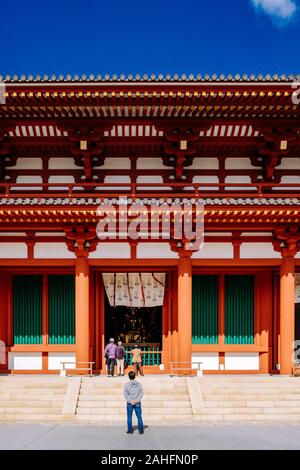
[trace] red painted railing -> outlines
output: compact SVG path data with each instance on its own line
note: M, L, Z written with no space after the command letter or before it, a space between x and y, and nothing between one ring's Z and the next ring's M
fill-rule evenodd
M198 198L210 198L214 197L229 198L235 197L252 198L261 198L265 197L280 198L300 198L300 184L296 183L283 183L279 184L271 183L182 183L175 182L170 184L164 183L89 183L0 183L0 197L11 198L26 198L30 197L41 198L76 198L80 197L91 198L117 198L121 196L135 199L138 198L185 198L189 197Z

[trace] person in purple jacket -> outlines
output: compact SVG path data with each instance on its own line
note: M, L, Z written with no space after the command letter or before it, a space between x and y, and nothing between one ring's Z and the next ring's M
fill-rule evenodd
M113 338L110 338L110 340L106 347L104 352L104 356L106 360L107 368L107 375L113 377L114 375L114 371L116 362L117 354L117 347L115 343Z

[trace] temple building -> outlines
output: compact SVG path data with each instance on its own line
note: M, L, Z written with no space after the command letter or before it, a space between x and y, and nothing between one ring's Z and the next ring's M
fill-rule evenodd
M300 93L297 87L297 77L167 76L14 77L3 77L0 110L0 307L1 373L59 373L63 362L82 364L93 360L95 373L105 373L104 348L110 337L124 341L129 361L131 348L136 342L142 346L145 373L169 373L171 364L185 367L200 366L205 374L248 373L273 373L290 374L300 358L300 257ZM195 231L176 233L176 216L186 217L194 229L198 212L203 215L202 240L197 244ZM130 236L128 229L137 215L140 206L138 238ZM171 230L165 234L162 221L165 207L170 217ZM150 237L150 216L154 216L156 228ZM117 219L112 234L109 227L113 216ZM100 230L107 215L107 231Z

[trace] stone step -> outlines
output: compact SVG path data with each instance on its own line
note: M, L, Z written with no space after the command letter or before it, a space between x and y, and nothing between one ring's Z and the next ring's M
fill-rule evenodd
M236 384L229 387L223 386L225 387L216 387L213 385L209 387L210 386L204 385L201 381L200 384L204 391L205 390L215 390L220 392L225 391L225 392L229 391L240 390L248 390L252 392L254 391L252 390L274 390L275 387L278 390L298 390L299 388L299 381L297 384L293 385L285 385L283 384L279 385L275 383L267 386L266 385L262 385L260 386L256 384L254 386L254 384L250 387L247 385L242 385Z
M270 395L264 394L225 394L221 397L215 394L208 394L204 393L203 396L204 401L218 401L223 402L227 400L232 401L249 401L253 400L272 401L278 401L287 400L300 401L300 395L288 394L274 394Z
M13 385L15 384L0 384L1 391L2 390L12 390L10 389L19 390L27 390L31 391L38 390L43 391L51 389L56 390L64 390L67 388L67 384L63 384L59 385L51 384L45 385L47 384L33 384L35 385L29 384L27 385L23 383L24 384Z
M276 401L256 400L234 401L233 400L229 401L213 401L209 400L205 402L205 408L217 408L240 407L246 407L253 408L260 407L267 408L271 407L278 408L282 407L287 408L294 407L297 408L298 406L300 411L300 401L296 401L292 400L288 401ZM290 411L289 408L286 412Z
M96 423L94 424L99 424L99 423L103 424L107 423L110 424L115 423L119 423L125 426L126 420L126 415L123 416L119 415L80 415L75 415L75 422L83 422L91 424ZM166 417L160 415L155 415L147 416L145 422L145 416L143 416L143 419L146 424L165 424ZM185 415L170 416L167 417L168 423L190 423L191 416L189 414ZM135 426L136 419L137 418L133 418L133 423Z
M171 401L161 401L163 400L153 402L145 400L143 400L142 405L145 409L154 407L175 408L191 408L190 401L186 400L187 401L179 401L175 402ZM113 407L111 408L116 409L122 406L126 406L125 402L107 401L78 401L78 408L84 409L87 408L100 408Z
M238 415L247 414L252 414L252 415L256 414L260 414L263 412L263 408L258 408L260 407L254 408L240 407L222 408L218 407L214 408L212 407L206 409L206 413L209 415L231 415L240 414Z
M111 381L105 382L93 382L87 383L83 382L81 383L81 387L86 388L90 387L97 388L101 388L105 389L116 388L122 389L128 382L128 380L123 382L119 382L113 379L109 380ZM160 381L151 383L152 382L144 381L139 381L143 386L144 387L152 388L177 389L184 388L188 385L184 382L176 384L171 384L168 382L164 382Z
M13 400L10 400L6 401L0 401L0 408L13 407L22 407L41 408L41 407L45 408L54 406L58 407L62 407L64 402L64 400L45 400L37 401Z
M0 396L0 404L4 401L32 401L32 400L44 402L45 401L56 401L60 402L64 400L65 394L61 394L57 395L54 394L50 395L43 394L39 395L38 394L34 395L28 394L30 395L21 394L23 395L13 394L3 394L1 395Z
M269 408L258 407L252 408L248 407L222 408L219 407L215 408L207 408L205 412L209 415L213 415L213 414L217 415L221 414L222 415L237 415L235 414L242 415L246 414L249 415L258 415L258 414L262 416L271 414L280 415L287 415L287 410L283 408L267 407ZM288 410L294 416L298 415L300 420L300 408L292 408Z
M86 388L80 387L80 392L81 394L86 393L86 394L105 395L118 395L123 394L123 387L121 388ZM176 395L180 395L188 393L187 391L187 387L182 388L178 389L160 388L149 388L144 387L144 391L145 395L147 393L152 395L160 393L165 395L168 394Z
M203 387L200 383L201 389L202 389L204 393L213 393L217 394L228 393L241 393L245 392L252 393L278 393L287 392L292 393L290 392L300 393L299 391L299 387L292 388L290 387L279 387L273 386L269 388L264 387L264 388L253 387L251 388L246 387L244 388L240 387L236 388L211 388Z
M53 408L45 407L46 408L42 407L41 408L37 407L26 407L22 406L24 407L5 407L7 408L0 407L0 415L3 414L16 414L16 413L25 415L29 414L29 415L38 413L41 414L59 414L61 411L61 407L51 407Z
M13 422L19 423L31 421L42 423L45 423L49 421L54 422L61 422L67 420L68 418L63 417L59 411L55 414L49 414L46 412L39 414L34 413L32 414L16 413L11 413L0 414L0 423Z
M49 394L58 395L64 395L66 391L66 387L65 389L50 389L52 388L37 390L39 389L18 389L9 388L5 389L1 389L0 392L0 398L2 397L1 396L6 394L27 395L35 396L42 395L51 395Z
M80 392L79 397L79 401L112 401L116 402L120 400L124 400L124 396L122 392L122 394L109 396L108 394L92 393L84 393ZM171 400L169 401L174 401L189 400L189 396L188 393L175 395L169 394L160 394L152 395L145 393L143 400L154 401L161 400L166 401Z
M158 407L152 408L154 407L145 408L145 406L142 410L143 416L154 415L173 415L171 416L180 415L187 415L191 416L192 414L191 409L185 408L166 408ZM100 412L101 408L77 408L76 412L77 416L82 414L85 415L116 415L126 416L126 408L124 407L114 408L110 408L106 407L108 408L103 409L103 413Z

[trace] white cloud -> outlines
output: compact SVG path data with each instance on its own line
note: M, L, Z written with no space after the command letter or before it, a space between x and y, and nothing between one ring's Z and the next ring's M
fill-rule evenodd
M261 10L265 13L280 20L287 20L291 18L295 13L297 9L297 6L294 0L250 0L250 1L256 9Z

